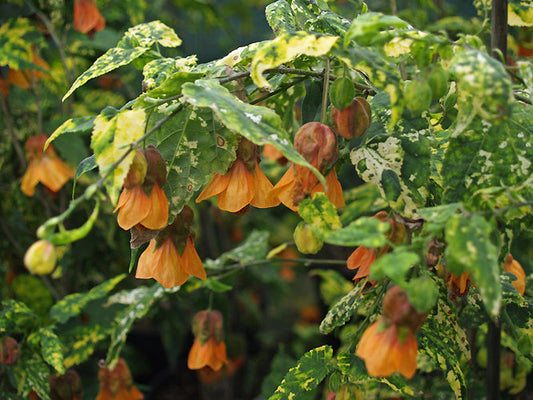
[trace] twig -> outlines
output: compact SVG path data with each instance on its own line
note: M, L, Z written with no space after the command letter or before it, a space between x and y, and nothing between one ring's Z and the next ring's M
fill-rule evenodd
M324 70L324 80L322 96L321 122L323 124L325 124L327 115L326 110L327 112L328 94L329 87L330 65L330 61L329 57L326 57L326 66Z

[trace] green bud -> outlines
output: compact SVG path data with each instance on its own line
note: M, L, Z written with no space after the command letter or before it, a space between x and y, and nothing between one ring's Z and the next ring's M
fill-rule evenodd
M342 110L350 105L355 95L355 90L353 82L347 78L337 78L333 83L330 88L330 96L331 102L336 109Z
M38 274L42 275L49 274L54 270L57 260L56 250L53 244L45 240L38 240L29 247L24 256L24 263L27 269L33 274Z
M294 239L297 247L300 252L304 254L315 254L321 249L323 245L323 241L313 230L311 226L302 221L296 227L294 233Z

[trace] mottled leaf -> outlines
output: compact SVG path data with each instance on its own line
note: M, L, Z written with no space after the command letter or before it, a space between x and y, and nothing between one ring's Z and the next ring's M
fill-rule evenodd
M48 367L41 359L38 354L31 354L23 353L14 366L14 374L17 384L19 398L24 399L29 398L30 391L34 390L41 400L50 400L49 393L50 389L49 384L49 379L50 373Z
M42 35L37 29L36 25L27 18L18 17L4 22L0 27L0 43L1 47L0 56L0 65L6 65L13 69L18 70L34 68L39 68L32 63L32 46L38 46L38 42L42 42Z
M37 317L37 314L29 308L23 302L11 299L1 301L0 324L0 333L4 333L11 330L14 326L23 326L34 321Z
M337 327L344 325L356 311L360 304L364 299L362 292L367 282L366 280L361 280L354 288L332 307L330 309L320 325L320 330L322 334L327 334Z
M98 165L101 176L107 176L104 183L113 205L117 203L120 190L128 173L130 165L135 155L135 151L129 151L128 145L141 138L145 132L145 111L141 109L121 111L110 119L101 114L94 120L94 127L91 139L91 148L94 150L95 160Z
M215 260L211 260L209 259L205 260L204 265L207 269L219 269L228 263L241 263L245 264L252 261L265 259L268 253L268 241L269 233L265 231L252 231L245 240L245 241L235 248L223 254Z
M406 29L410 26L406 22L395 16L372 12L358 15L354 20L344 39L345 46L347 46L349 41L355 41L358 45L367 46L379 40L382 32L393 28Z
M299 56L304 54L310 56L318 57L328 53L338 39L338 36L321 36L305 33L307 32L284 33L272 41L262 44L255 54L251 66L251 78L257 86L270 88L270 84L263 74L267 69L276 67L293 60Z
M266 18L274 33L277 35L288 32L295 32L300 29L290 5L286 0L278 0L268 5L265 10Z
M281 383L269 400L297 399L299 394L307 392L316 388L331 370L330 362L333 356L333 349L329 346L323 346L311 350L302 356L298 362L297 366L290 369Z
M39 329L39 338L41 345L41 354L43 358L47 363L53 367L58 375L63 375L65 372L65 367L63 361L63 351L61 342L56 334L51 327L47 327Z
M341 228L340 218L334 205L330 202L325 193L318 192L313 194L312 198L306 198L298 204L298 210L299 214L306 223L316 228L320 231L326 231L337 230Z
M305 29L314 32L325 34L333 35L344 36L350 28L352 21L345 18L333 12L327 11L323 11L318 17L310 19L305 22Z
M374 248L379 247L387 243L387 239L385 233L389 231L390 227L389 223L379 221L377 218L369 217L361 217L341 229L333 231L321 231L319 234L325 242L332 244L343 246L364 246Z
M63 363L66 368L70 368L76 365L79 365L87 360L94 352L98 343L105 339L111 332L96 324L91 324L93 325L81 326L68 330L62 334L62 340L64 344L65 352Z
M501 303L501 291L498 258L499 249L491 241L491 236L496 229L493 223L487 222L482 216L476 215L468 218L459 213L448 219L445 230L445 236L447 244L446 253L447 266L452 274L459 275L465 271L469 273L473 281L477 286L486 308L489 313L494 316L498 315Z
M66 121L54 131L52 135L47 139L45 146L45 150L51 142L61 135L68 133L82 133L91 131L93 129L95 117L85 116L87 117L83 117L73 118Z
M64 323L70 318L79 314L85 305L91 301L101 298L108 294L117 284L125 278L126 274L121 274L104 282L93 288L88 293L76 293L66 296L55 304L50 311L50 317L54 320L60 323Z
M533 26L533 10L531 1L523 0L510 0L508 7L508 24L512 26L520 26L524 27L528 26Z
M143 76L144 78L143 83L146 90L150 90L163 83L169 77L178 72L190 72L191 69L196 66L197 60L197 56L193 55L184 58L180 57L174 58L161 58L151 61L144 66L143 71Z
M376 259L372 265L370 272L370 279L375 280L379 280L388 277L398 284L403 283L407 273L412 267L420 262L419 256L417 254L408 252L400 248L390 253L388 253Z
M270 144L277 148L290 161L307 167L313 171L325 185L325 178L296 151L287 132L283 129L280 117L273 111L265 107L255 106L244 103L231 94L228 90L214 81L206 80L199 80L195 84L187 83L183 85L183 93L187 101L197 107L207 107L212 109L218 118L228 129L245 137L249 140L258 145Z
M316 275L320 276L320 292L322 299L326 305L330 306L337 302L349 292L353 289L353 282L349 281L340 273L331 269L316 269L311 271L311 275Z

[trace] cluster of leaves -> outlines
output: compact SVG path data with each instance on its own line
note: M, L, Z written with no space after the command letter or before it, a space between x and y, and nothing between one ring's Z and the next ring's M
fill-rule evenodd
M344 191L346 207L338 211L321 193L301 201L296 219L302 218L329 248L391 248L371 266L371 287L365 279L353 286L344 269L317 269L323 301L329 308L318 329L325 335L334 332L341 345L325 345L325 336L312 350L300 349L301 358L290 368L278 386L263 385L263 395L272 399L305 398L327 378L331 389L338 393L365 389L366 393L393 391L413 397L430 387L436 377L444 376L456 398L464 398L484 364L471 359L471 347L481 347L487 319L500 319L504 327L503 346L513 354L521 372L507 388L515 391L523 389L531 364L533 310L529 291L522 298L510 283L514 278L501 268L510 250L530 272L532 266L520 258L520 242L531 237L533 194L533 114L530 107L533 87L533 62L520 61L511 76L502 63L491 56L479 36L463 35L456 38L417 29L399 17L370 11L362 4L352 21L332 11L324 0L315 5L302 0L278 0L266 6L266 18L276 38L240 47L221 59L199 64L195 57L165 57L162 48L180 47L182 41L172 29L158 20L129 28L115 46L108 50L74 81L62 99L67 103L92 80L131 63L143 71L143 93L130 101L108 105L95 116L78 116L65 121L47 141L55 144L67 137L81 140L89 135L93 154L78 162L75 181L84 184L83 193L73 200L65 212L43 224L37 234L46 239L61 237L66 245L99 228L94 220L67 232L62 227L91 199L114 208L137 146L155 145L165 160L168 173L164 190L169 201L169 223L191 201L215 173L224 174L235 160L238 143L243 137L259 146L272 145L290 162L311 168L323 182L325 178L294 149L293 138L300 125L324 116L328 101L320 92L339 76L350 78L359 94L367 96L373 114L370 128L361 138L339 139L339 158L335 166L346 189L357 177L363 184ZM2 305L0 332L17 336L24 345L20 363L8 372L12 386L25 396L33 389L43 399L48 398L48 364L57 374L88 359L98 342L110 340L106 363L114 365L135 319L143 317L159 298L186 299L198 289L220 293L246 291L246 272L255 264L274 269L276 251L269 254L268 233L255 231L237 248L204 263L210 277L203 283L192 279L180 290L165 290L157 284L130 289L108 296L123 274L104 282L87 292L67 295L39 317L21 301L7 299ZM370 377L354 351L363 330L379 315L382 297L391 282L403 288L417 311L429 315L418 334L420 376L409 382L400 376ZM109 320L85 326L69 322L96 301L111 307ZM445 273L460 275L467 271L475 285L464 299L450 297ZM395 243L386 234L391 226L371 216L378 210L388 210L391 220L406 227L406 239ZM531 12L522 3L512 3L513 18L531 26ZM268 382L288 369L287 357L282 351L274 360ZM1 62L17 69L25 67L14 58ZM263 163L273 175L280 174L278 165ZM436 82L431 79L434 69L447 72ZM480 15L487 16L488 2L479 2ZM196 241L212 241L207 228ZM20 39L27 58L32 50ZM266 211L251 210L254 219ZM414 97L407 87L417 86Z

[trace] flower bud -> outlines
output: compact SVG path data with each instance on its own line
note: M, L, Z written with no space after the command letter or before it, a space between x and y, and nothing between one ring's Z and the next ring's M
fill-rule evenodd
M138 149L132 162L129 169L128 174L124 182L124 186L129 189L135 186L141 186L144 182L147 171L148 166L147 161L142 151Z
M241 138L237 152L237 157L241 159L244 163L246 167L250 172L254 171L256 162L258 161L257 147L254 143L250 141L245 138Z
M24 263L27 269L33 274L40 274L42 275L49 274L54 270L57 260L57 255L56 250L52 243L45 240L38 240L29 247L24 256Z
M294 239L297 247L300 252L304 254L315 254L321 249L323 245L323 241L313 230L309 225L302 221L296 227L294 233Z
M294 140L295 148L308 162L319 170L323 175L327 172L337 159L338 153L337 140L336 136L328 126L317 122L310 122L303 125L296 134Z
M426 315L418 313L410 303L406 292L398 286L395 286L388 290L383 299L383 316L391 323L401 327L406 327L410 329L414 332L420 327Z
M52 400L71 400L82 399L83 396L82 391L82 387L81 380L79 376L74 370L70 370L63 375L58 376L54 374L51 375L49 380L50 382L50 396Z
M330 88L330 98L332 103L335 108L342 110L349 106L352 102L355 94L355 90L353 82L349 79L344 77L345 78L339 78L334 81Z
M356 97L349 106L341 110L340 110L333 106L331 113L331 121L334 131L339 135L347 139L351 139L355 137L359 137L363 136L370 126L372 113L369 103L362 97Z
M12 365L16 362L18 358L20 353L20 349L17 341L11 337L3 337L0 342L0 363L7 365Z
M223 318L221 313L217 310L211 311L204 310L199 312L193 317L192 326L194 336L199 339L201 344L206 343L210 337L214 337L217 343L223 340Z

